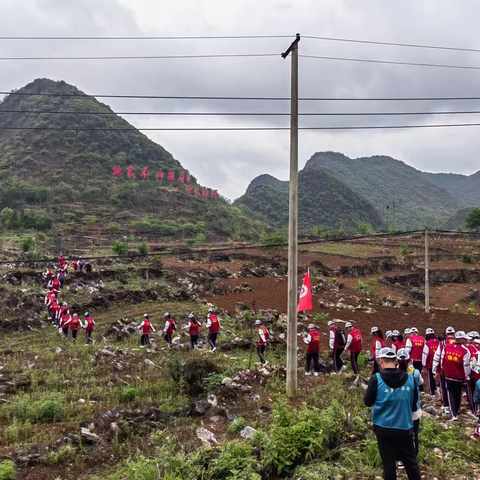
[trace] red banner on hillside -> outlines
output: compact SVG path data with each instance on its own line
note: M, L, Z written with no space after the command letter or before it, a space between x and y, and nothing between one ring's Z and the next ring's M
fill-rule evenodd
M312 302L311 283L310 278L309 271L308 269L301 289L299 303L297 313L303 311L312 310Z

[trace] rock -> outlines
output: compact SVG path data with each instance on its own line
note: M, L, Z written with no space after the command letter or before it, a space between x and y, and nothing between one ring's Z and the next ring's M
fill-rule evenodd
M443 454L442 450L438 448L434 448L434 450L433 450L437 458L442 459L443 459Z
M204 390L203 382L209 375L221 373L219 369L215 364L208 360L204 359L190 359L185 363L183 377L186 384L187 391L190 395L195 396L201 395Z
M90 431L91 430L85 427L81 427L81 437L82 441L83 441L90 444L97 443L101 441L100 437L94 433Z
M236 309L237 314L239 314L249 309L248 306L240 302L237 302L235 306L235 311Z
M196 401L192 403L190 411L190 415L193 416L201 416L205 415L206 411L211 407L211 405L208 401L202 400L198 401Z
M212 394L208 394L207 399L208 403L212 406L216 407L218 405L218 401L216 396Z
M256 431L255 429L249 426L246 426L240 433L241 437L245 438L246 439L252 439L253 436Z
M230 377L226 377L222 379L221 383L222 385L226 385L228 386L232 384L233 382L233 381Z
M148 368L161 368L160 366L156 364L152 361L148 359L145 359L144 361L144 365Z
M248 349L251 347L251 343L252 342L247 339L243 338L235 338L235 339L228 341L222 342L222 343L218 348L223 351L225 351L235 349Z
M225 284L218 280L214 280L211 284L209 289L205 292L205 294L215 296L222 296L227 294L228 292L228 288Z
M62 352L62 348L61 347L57 347L55 351L56 351L57 354Z
M86 402L85 399L81 398L78 400L78 403L83 404Z
M217 440L212 432L202 427L198 427L196 430L196 436L203 442L210 446L213 443L217 444Z

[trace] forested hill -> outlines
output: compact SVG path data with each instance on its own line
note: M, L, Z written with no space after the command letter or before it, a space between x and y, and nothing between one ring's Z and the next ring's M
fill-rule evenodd
M201 233L244 239L257 238L264 233L265 226L253 220L244 210L233 207L220 197L216 200L200 196L194 197L196 181L192 171L192 196L187 196L187 184L178 181L182 171L186 179L187 172L171 154L137 130L130 131L94 130L105 128L134 128L127 121L115 114L108 106L85 94L72 85L45 79L37 79L4 99L0 104L0 127L9 129L0 129L0 209L14 209L14 220L7 216L3 219L4 227L33 226L44 225L47 229L53 219L54 226L71 227L81 231L81 224L92 223L102 226L112 221L120 223L122 227L169 236L181 234L182 238ZM36 93L59 94L63 96L14 95L17 93ZM135 178L127 178L127 169L130 165L135 167ZM120 166L122 170L120 177L112 176L114 165ZM175 181L167 181L168 171L174 172ZM165 177L161 180L154 177L161 170ZM149 177L140 178L145 166ZM84 113L103 112L107 115L93 115ZM41 112L46 113L13 113L18 111ZM43 130L43 128L53 128L59 130Z
M424 173L402 162L386 156L352 159L338 152L320 152L313 155L300 173L299 186L299 216L303 233L311 233L313 226L320 225L331 231L337 231L342 226L353 231L361 221L370 223L374 226L407 229L431 227L443 227L456 221L456 213L480 204L480 172L471 176ZM235 204L248 206L252 210L275 222L277 226L286 226L288 215L288 183L265 174L254 179L243 196L236 200Z

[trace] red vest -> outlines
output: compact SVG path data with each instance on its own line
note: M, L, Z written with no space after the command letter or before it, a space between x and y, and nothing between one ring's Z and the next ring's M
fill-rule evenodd
M337 349L344 348L344 346L340 346L337 342L337 340L336 331L338 327L335 324L330 330L332 333L333 331L334 339L334 347L332 348Z
M410 336L410 341L412 345L412 348L410 352L410 358L415 361L421 361L422 359L423 354L423 350L425 343L425 338L420 336L420 335L415 334Z
M53 274L52 275L52 271L49 269L47 269L46 274L46 279L51 279Z
M166 321L168 321L169 325L167 329L166 334L172 335L176 329L175 322L173 318L170 318Z
M75 316L73 316L71 321L69 325L71 330L78 330L80 322L79 318Z
M311 340L307 347L307 351L308 353L315 352L319 352L320 350L320 333L313 329L309 332L311 339Z
M64 327L66 322L71 318L70 314L66 313L63 313L61 317L61 322L60 324L63 329Z
M54 280L53 278L52 284L52 288L57 291L60 289L60 283L58 279L56 277Z
M75 270L78 266L78 263L75 259L75 261L73 261L72 265Z
M149 334L151 331L151 324L150 320L146 319L147 320L144 320L143 330L143 334Z
M197 320L194 324L191 318L190 320L189 323L189 331L190 335L198 335L199 333L199 324Z
M401 350L399 349L405 348L406 343L405 341L401 341L397 340L393 342L392 341L392 346L393 344L396 348L396 351Z
M58 303L55 298L55 301L52 301L51 308L53 316L54 315L56 315L56 314L59 309L60 308Z
M378 337L376 337L372 345L371 350L373 355L373 359L376 360L376 345L377 341L380 341L381 345L381 348L385 347L385 340Z
M220 328L220 326L217 315L213 315L213 314L209 316L209 320L211 321L211 325L209 328L209 333L215 333L219 332Z
M349 333L352 337L352 342L350 343L349 350L352 352L361 352L362 350L362 339L361 332L356 328L352 328Z
M426 364L426 368L431 369L433 366L433 358L435 353L438 348L439 343L438 339L434 338L427 340L426 343L429 349L429 352L427 356Z
M261 345L266 344L268 341L269 336L269 332L266 326L263 325L259 327L259 332L261 329L263 333L265 338L265 342L264 342L259 333L259 339L258 344Z
M471 356L471 358L473 358L477 355L478 351L478 349L475 345L471 344L466 345L466 346L470 352Z
M86 319L87 326L86 327L86 331L93 331L94 327L94 321L92 317L90 316L86 317Z
M443 367L443 372L444 376L450 378L460 380L465 380L464 364L464 358L468 351L469 350L465 348L459 344L450 344L445 347Z

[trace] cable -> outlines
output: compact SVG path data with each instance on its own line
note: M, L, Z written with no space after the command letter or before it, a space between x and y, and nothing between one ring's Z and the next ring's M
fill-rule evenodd
M13 91L15 92L4 91L0 91L0 95L37 96L64 97L79 98L115 98L138 99L146 99L201 100L243 100L266 101L291 101L290 97L249 97L227 96L183 96L149 95L129 95L97 94L89 95L82 93L77 94L47 93L36 93ZM299 98L299 101L435 101L480 100L480 96L475 96L471 97L378 97L362 97L358 98L352 97L344 97L340 98L330 97L305 97Z
M123 132L160 131L282 131L290 130L290 127L215 127L169 128L147 127L143 128L127 127L100 127L96 128L82 127L68 127L64 128L48 127L8 127L0 126L0 130L28 130L51 131L119 131ZM405 129L428 128L465 127L476 126L480 126L480 123L462 123L460 124L438 124L416 125L401 125L379 126L337 126L315 127L299 127L299 130L364 130L387 129Z
M296 35L235 35L231 36L141 36L123 36L101 37L62 37L40 36L0 36L0 40L190 40L213 39L262 39L285 38L294 38Z
M380 64L412 66L430 67L443 68L463 69L470 70L480 70L480 66L470 66L454 65L440 64L420 63L410 62L392 61L382 60L364 59L341 57L318 56L312 55L299 55L299 57L308 58L327 60L347 61L354 62L360 62Z
M170 55L148 56L107 56L85 57L0 57L0 61L20 61L25 60L29 61L34 60L40 60L44 61L49 60L121 60L134 60L157 59L181 59L204 58L221 58L244 57L280 57L280 54L274 53L260 53L256 54L218 54L196 55Z
M104 112L82 111L51 111L29 110L2 110L0 106L0 113L44 114L101 115L99 116L110 115L137 115L160 116L290 116L290 113L276 113L254 112L250 113L240 112L130 112ZM445 115L468 114L480 114L480 110L472 111L442 111L420 112L364 112L342 113L319 113L311 112L299 113L299 116L393 116L416 115Z
M454 51L473 52L480 52L480 49L444 46L426 45L417 44L399 43L392 42L372 41L352 39L338 38L329 37L311 36L306 36L302 35L302 39L312 39L328 41L332 41L352 43L363 44L379 45L390 46L405 47L416 48L431 49L444 50Z

